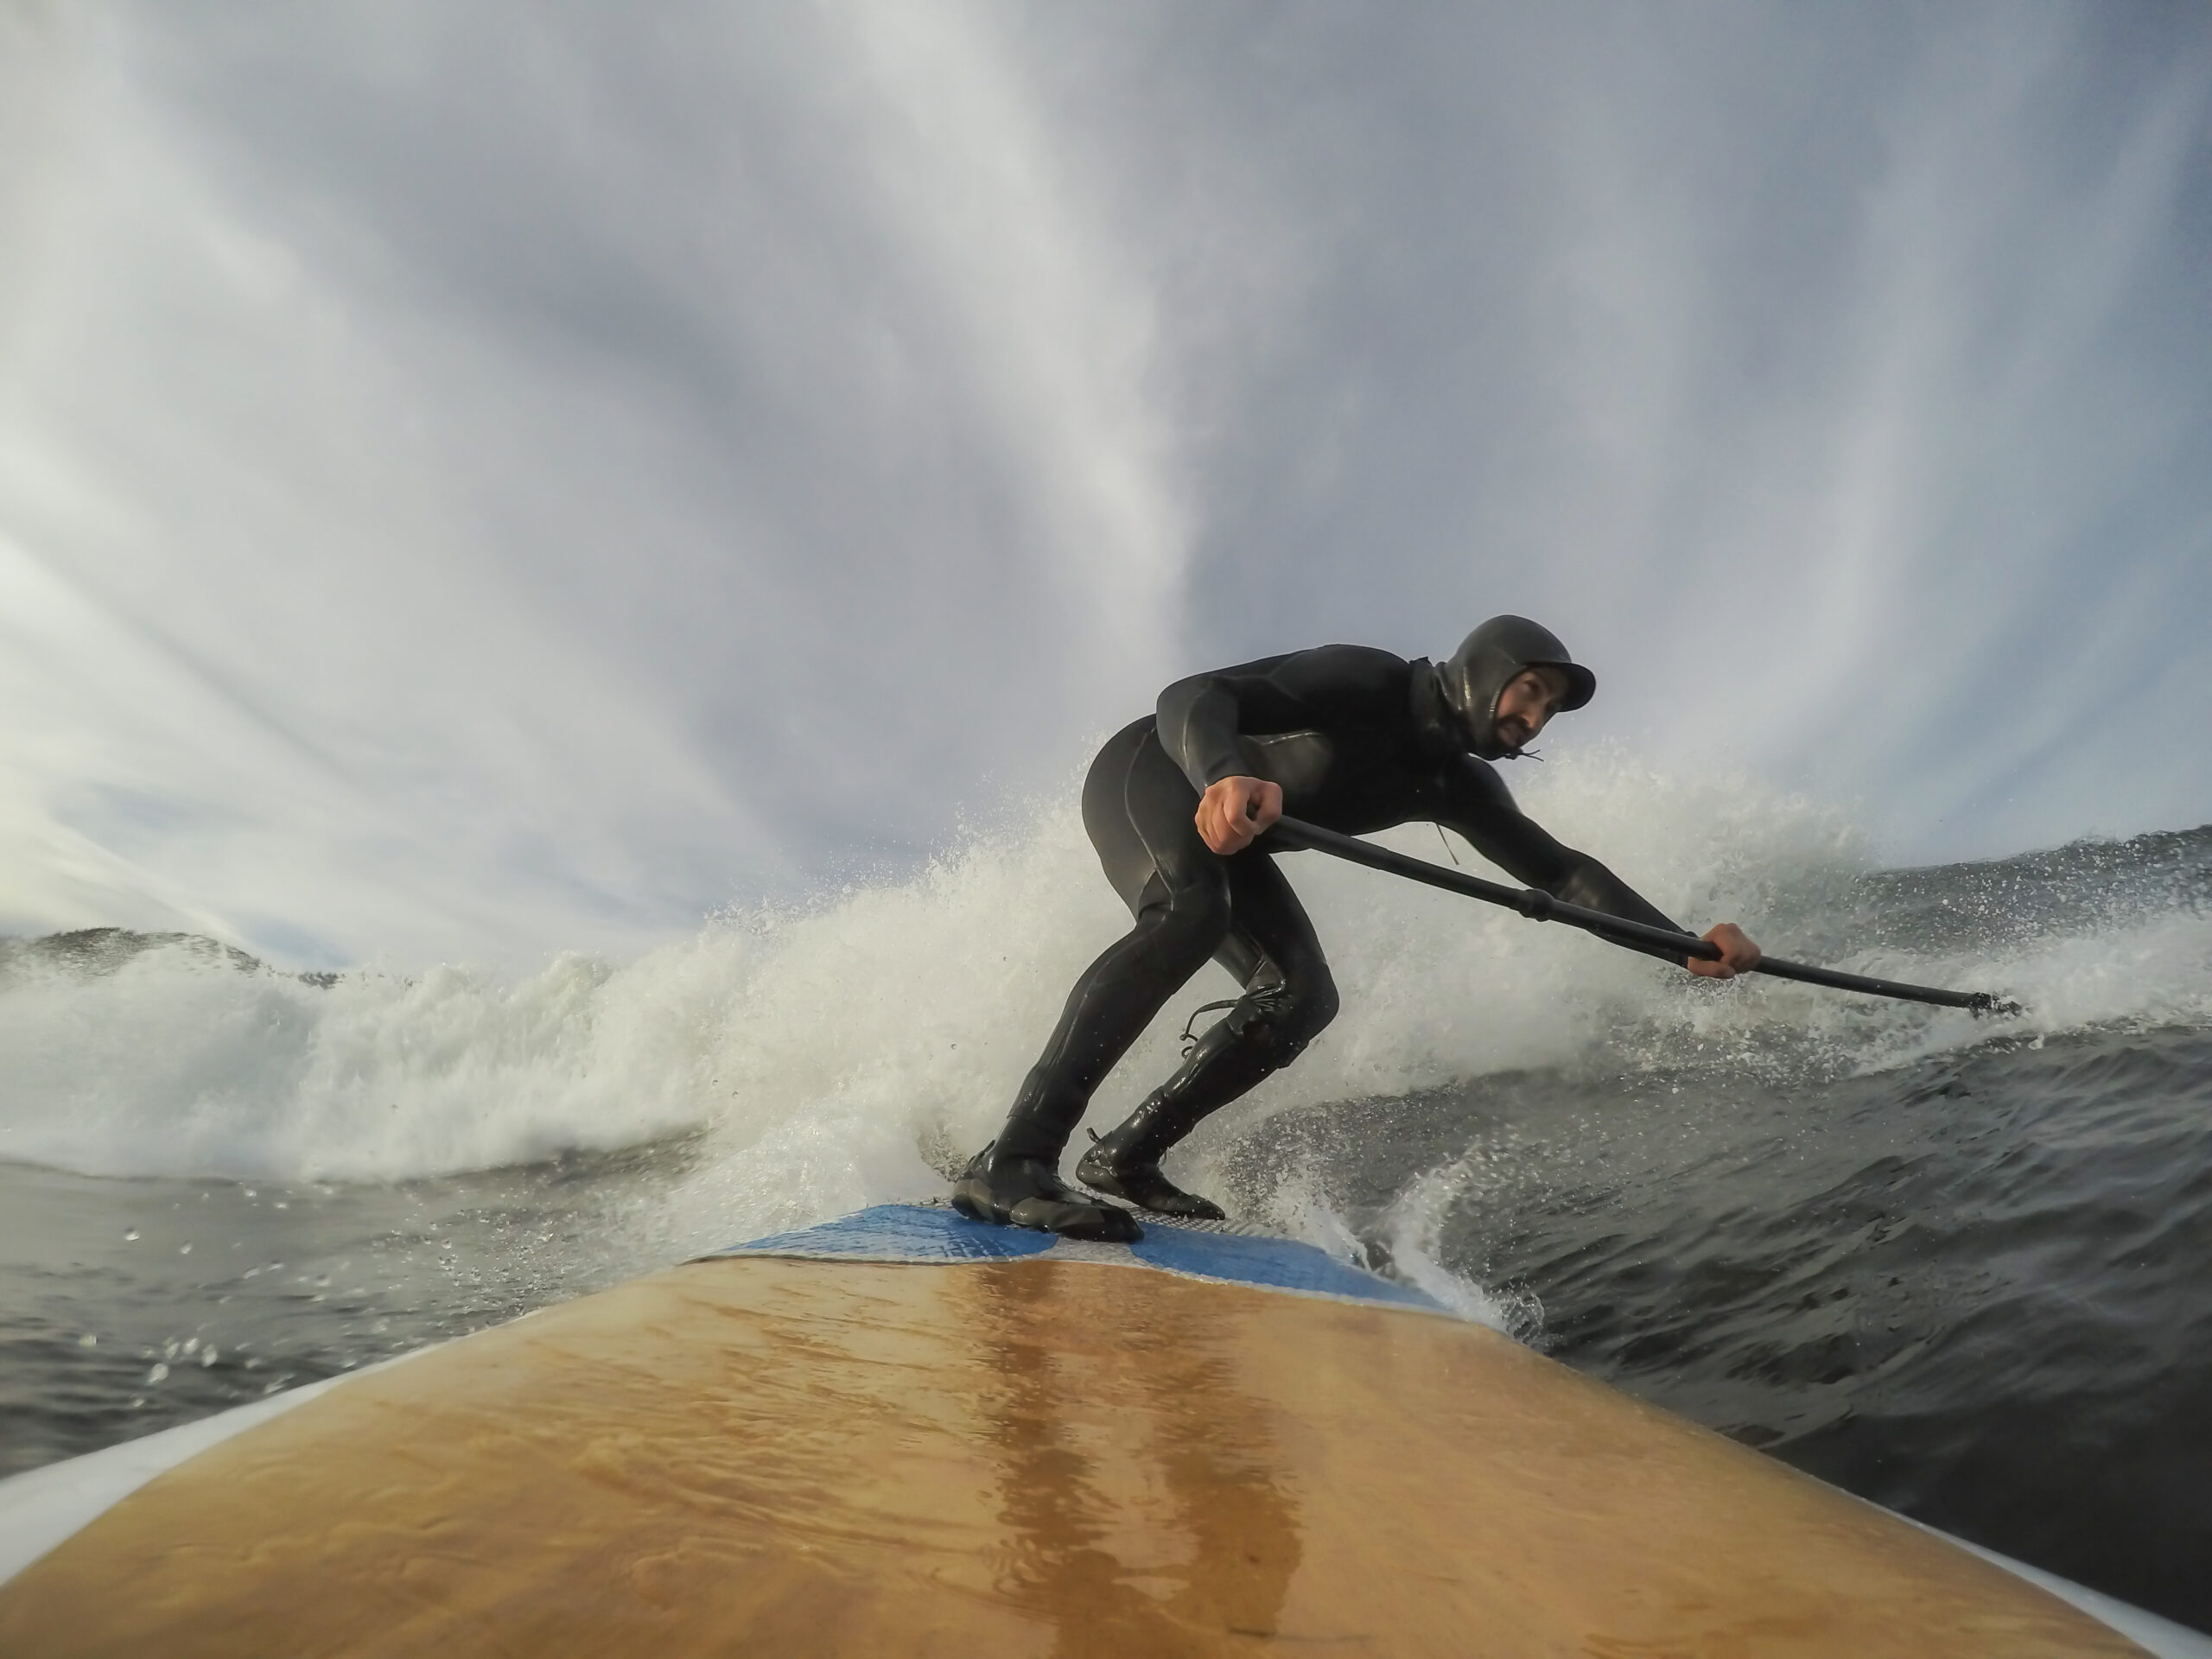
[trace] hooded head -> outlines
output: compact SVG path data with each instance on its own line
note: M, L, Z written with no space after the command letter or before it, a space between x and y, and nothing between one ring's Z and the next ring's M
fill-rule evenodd
M1589 669L1573 661L1559 638L1538 624L1521 617L1503 614L1485 621L1467 636L1452 658L1437 667L1440 690L1474 753L1486 760L1502 759L1514 752L1499 739L1497 730L1497 702L1509 683L1523 670L1540 667L1558 670L1567 680L1567 693L1555 707L1561 711L1582 708L1594 696L1595 677Z

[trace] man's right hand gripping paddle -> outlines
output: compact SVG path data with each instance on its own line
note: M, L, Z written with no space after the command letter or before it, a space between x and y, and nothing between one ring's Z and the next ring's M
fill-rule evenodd
M1282 816L1282 791L1275 783L1249 776L1233 776L1217 780L1206 789L1194 818L1203 841L1217 854L1226 855L1242 851Z

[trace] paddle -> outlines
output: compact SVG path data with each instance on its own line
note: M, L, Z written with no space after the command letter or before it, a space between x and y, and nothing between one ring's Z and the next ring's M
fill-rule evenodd
M1531 919L1557 921L1580 927L1611 943L1656 946L1708 960L1720 957L1719 946L1687 934L1643 925L1562 901L1541 890L1516 888L1439 867L1303 821L1282 817L1255 844L1263 851L1313 850L1515 910ZM1764 957L1751 971L1835 988L1969 1010L1977 1016L2018 1014L2022 1005L1986 992L1963 992L1910 984Z

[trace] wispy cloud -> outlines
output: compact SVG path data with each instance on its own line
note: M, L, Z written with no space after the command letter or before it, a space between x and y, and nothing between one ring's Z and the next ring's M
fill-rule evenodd
M1339 637L1434 652L1496 608L1547 615L1600 668L1606 694L1580 724L1685 767L1725 759L1866 804L1900 855L1936 856L2212 817L2212 666L2199 636L2212 601L2212 23L2177 8L1457 8L1368 18L1332 7L840 3L664 7L648 16L490 3L263 10L127 3L5 14L0 97L0 929L112 921L207 928L296 957L516 952L652 938L715 904L930 847L1007 790L1053 785L1184 666Z

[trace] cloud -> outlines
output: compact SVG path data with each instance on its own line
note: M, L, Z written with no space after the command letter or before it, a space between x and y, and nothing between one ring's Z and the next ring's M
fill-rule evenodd
M2212 788L2193 735L2212 696L2212 667L2186 620L2212 602L2207 399L2212 318L2190 295L2207 280L2212 29L2196 14L2046 7L1806 14L1781 9L1459 10L1382 32L1338 19L1244 67L1213 64L1297 223L1316 226L1306 301L1283 327L1242 443L1208 486L1196 569L1197 626L1233 658L1315 628L1434 652L1465 622L1504 607L1547 617L1603 670L1605 695L1571 734L1616 734L1678 769L1730 761L1861 805L1897 856L1952 856L2204 817ZM2116 706L2109 688L2149 682L2162 694Z
M287 20L118 11L61 46L80 61L54 168L66 173L10 378L4 505L14 559L104 619L111 652L185 686L192 733L173 730L178 703L119 710L101 697L99 658L35 650L48 625L20 613L21 655L43 658L30 699L85 708L77 737L13 756L13 796L31 816L98 817L79 798L161 797L243 817L286 849L294 879L234 868L241 834L175 837L161 861L247 936L249 908L315 919L340 952L645 936L842 860L941 840L963 801L1066 773L1049 740L1105 721L1171 667L1185 529L1151 402L1147 298L1061 171L997 35L950 9L918 31L898 10L690 11L644 33L612 16L556 26L533 8L372 8ZM14 899L31 925L86 915L77 897Z
M639 16L487 3L258 10L137 3L9 14L0 245L0 929L110 922L199 927L300 959L517 954L659 938L712 906L915 857L1014 791L1064 786L1095 736L1189 665L1340 638L1433 653L1498 608L1554 619L1605 685L1574 737L1614 735L1678 770L1734 763L1863 805L1897 856L1942 857L2212 817L2212 671L2195 626L2212 601L2210 24L2177 10L2091 7L1854 10L1457 8L1377 21L1328 6L685 5Z

